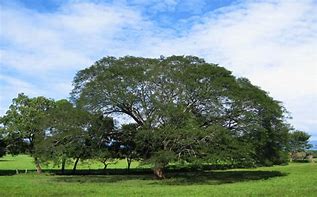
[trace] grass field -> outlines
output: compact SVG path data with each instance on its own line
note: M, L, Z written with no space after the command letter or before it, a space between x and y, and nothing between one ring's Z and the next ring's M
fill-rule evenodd
M35 168L34 163L32 158L26 155L12 156L8 155L1 158L0 159L0 170L5 170L14 169L23 170L27 169L30 170L34 170ZM77 169L103 169L104 165L100 162L94 161L87 161L83 163L79 162ZM114 164L108 164L110 165L106 168L118 168L122 169L127 167L127 162L124 160L119 160ZM51 163L50 165L42 165L43 170L44 169L58 169L61 167L57 166L53 166ZM137 162L132 162L131 167L132 168L140 167L141 168ZM71 163L66 166L66 169L72 169L73 165L73 163Z
M14 175L0 175L0 196L153 196L257 196L294 196L298 197L303 196L317 196L317 163L293 163L286 166L265 167L253 169L218 170L214 171L196 172L171 172L167 174L167 180L158 180L154 179L152 174L148 173L142 174L133 173L126 175L88 175L84 176L76 175L55 175L47 173L40 175L33 173ZM0 158L0 173L6 170L25 169L34 169L32 159L26 156L10 157ZM115 165L109 167L113 168L125 168L126 165L124 161L120 161ZM95 163L88 165L97 169L99 164ZM81 169L87 168L86 164L82 164L78 167ZM138 164L134 163L134 169Z

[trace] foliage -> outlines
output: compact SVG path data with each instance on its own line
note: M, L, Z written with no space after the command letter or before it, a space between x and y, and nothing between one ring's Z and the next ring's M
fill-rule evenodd
M311 146L308 141L310 137L310 135L305 132L296 130L289 133L289 148L288 146L291 156L292 160L304 159L306 155L305 151L310 148L311 148Z
M310 148L311 148L311 144L310 146L309 141L310 135L303 131L300 131L296 130L289 133L289 148L291 152L297 152L304 151Z
M40 154L37 152L40 142L45 139L46 131L46 126L45 122L48 110L54 107L54 102L51 100L44 97L40 97L30 98L23 94L19 94L17 98L13 99L13 103L10 105L9 109L3 117L1 117L0 122L3 126L2 129L8 145L7 149L9 153L14 154L24 153L29 154L34 157L35 162L39 173L41 170L38 158Z
M317 158L317 150L308 150L307 153L313 156L313 158Z
M41 158L45 161L52 160L56 163L62 163L62 171L64 170L65 162L70 159L75 159L74 170L75 171L79 160L93 159L92 158L100 160L105 166L108 159L117 158L109 152L108 146L112 139L113 129L113 119L105 117L99 114L91 114L77 107L73 106L73 104L66 100L56 101L56 107L48 111L48 117L47 119L49 127L49 132L45 140L42 141L42 151Z
M67 159L88 158L89 150L85 145L87 135L85 131L89 123L89 114L84 111L74 107L69 101L64 99L55 102L55 107L50 109L47 114L48 114L46 119L47 127L46 138L42 140L38 149L38 152L40 152L40 156L43 161L53 161L57 164L62 162L62 171L67 160Z
M137 134L137 130L138 126L137 124L125 124L123 125L122 125L120 130L119 132L119 136L117 139L120 145L120 151L121 157L122 157L126 158L128 166L128 171L130 168L131 164L133 160L138 160L140 156L138 151L137 150L137 143L138 143L136 138Z
M112 118L105 117L101 114L97 114L93 115L91 113L90 118L90 127L87 129L88 133L88 144L91 146L86 148L90 148L91 152L91 158L98 160L104 165L105 170L109 164L113 164L119 156L119 145L117 141L118 137L114 127L114 123Z
M264 91L253 85L246 78L236 78L226 69L215 64L211 64L200 58L192 56L180 56L162 57L158 59L126 56L121 58L106 57L98 61L90 67L78 72L75 77L71 101L63 99L56 101L42 97L30 98L23 94L19 94L14 100L5 116L1 117L0 121L2 125L1 132L7 146L6 151L12 154L26 153L34 157L36 165L40 171L40 163L53 163L60 167L63 173L68 163L74 162L73 171L81 161L96 160L101 162L106 170L108 164L114 163L119 159L126 158L128 170L132 161L136 160L152 166L155 174L159 178L164 178L164 169L171 163L178 163L189 164L198 166L212 163L243 167L253 167L257 165L266 165L281 164L287 161L289 148L300 150L304 144L297 144L307 138L288 133L291 128L285 121L287 112L280 103L272 98ZM114 125L117 121L128 120L123 124Z
M156 158L162 158L157 155L168 153L171 162L173 159L193 162L196 160L207 161L214 157L218 156L239 162L246 161L250 164L254 163L279 164L285 162L287 154L285 148L287 144L287 135L289 127L284 121L285 110L278 101L273 100L266 92L253 85L246 79L232 77L231 72L217 65L207 63L201 58L190 56L174 56L157 59L132 57L128 56L122 58L106 57L98 61L89 68L79 71L75 77L72 98L77 104L92 112L100 112L116 117L123 115L129 116L138 125L136 134L137 146L140 157L146 160L161 163ZM222 141L217 132L223 132L225 137ZM222 146L227 147L222 149L216 146Z

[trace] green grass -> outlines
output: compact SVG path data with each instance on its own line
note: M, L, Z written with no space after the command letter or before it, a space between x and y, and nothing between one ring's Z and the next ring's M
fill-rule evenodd
M33 158L27 155L21 155L15 156L7 155L1 158L0 159L0 169L5 170L10 170L14 169L23 170L27 169L28 170L35 170L35 164L34 166ZM103 169L103 166L104 167L102 163L97 161L87 161L81 162L81 160L78 164L77 169ZM111 169L115 168L118 169L122 169L127 168L127 164L126 160L119 160L113 164L109 164L107 168ZM57 166L52 165L54 164L49 164L47 165L42 165L43 170L44 169L58 169L61 167ZM132 162L131 167L132 168L140 168L143 166L139 166L139 162ZM66 169L72 169L73 165L73 161L71 161L66 167Z
M317 196L317 163L293 163L286 166L265 167L253 169L245 169L223 170L200 172L179 172L167 173L167 180L155 180L152 174L107 175L65 176L48 174L38 175L32 173L7 176L0 176L0 196L281 196ZM23 169L27 168L32 169L32 160L26 156L19 156L14 158L7 157L0 159L0 172L6 170L19 168ZM120 161L117 165L111 167L125 168L124 162ZM80 167L84 169L84 164Z

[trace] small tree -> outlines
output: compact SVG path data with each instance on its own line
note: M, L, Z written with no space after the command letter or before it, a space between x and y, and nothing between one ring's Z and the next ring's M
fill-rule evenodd
M64 99L62 100L56 101L56 107L48 111L47 119L46 119L48 127L47 130L47 136L45 140L44 140L40 149L42 152L41 156L43 160L52 160L56 163L61 163L61 169L62 173L64 172L66 160L71 158L75 160L73 171L75 171L78 163L80 159L90 158L90 150L88 141L89 141L88 129L90 126L90 114L78 108L74 107L72 103Z
M299 152L304 152L308 149L312 147L311 146L308 141L310 137L310 135L303 131L296 130L290 133L289 134L289 150L291 155L291 159L294 160L295 160L298 158ZM305 157L303 156L299 156L303 159Z
M94 152L94 156L92 158L96 159L96 160L101 162L104 166L104 168L102 169L106 170L109 164L113 164L117 163L117 156L114 151L110 149L111 148L106 146L103 148L95 149Z
M121 154L127 161L127 169L129 172L131 165L131 164L134 159L138 159L139 155L137 151L137 146L136 137L138 124L127 124L126 125L122 125L122 126L119 137L120 149Z
M91 154L92 158L97 160L104 164L104 169L106 169L109 164L116 163L116 159L118 158L119 147L117 139L117 134L114 125L113 119L105 116L99 113L95 113L97 114L91 114L90 123L90 127L88 128L89 144L91 144L90 148L91 150Z
M10 105L9 109L4 116L0 118L0 123L3 124L3 129L4 135L8 144L7 150L12 154L26 153L32 156L34 160L38 174L42 172L39 158L38 145L45 139L46 133L46 125L45 123L48 110L54 107L54 101L50 99L44 97L40 97L30 98L22 93L23 94L19 94L17 98L13 99L13 103Z

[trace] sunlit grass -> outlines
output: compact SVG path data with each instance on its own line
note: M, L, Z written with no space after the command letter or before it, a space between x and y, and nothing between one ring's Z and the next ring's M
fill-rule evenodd
M26 170L24 169L31 170L35 170L35 166L34 163L33 158L27 155L19 155L15 156L7 155L1 158L0 159L0 169L11 169ZM94 160L88 160L84 161L80 161L78 164L77 169L103 169L104 167L102 163ZM122 169L127 168L127 164L126 160L122 159L123 160L119 160L115 161L107 166L107 168L111 169L115 168L118 169ZM45 169L58 169L61 167L57 165L53 165L53 162L52 162L48 164L42 164L42 168ZM131 168L135 168L139 167L142 168L137 161L133 161L131 165ZM74 161L69 161L66 166L66 169L72 169Z
M0 196L152 196L255 196L297 196L316 196L317 192L317 163L293 163L286 166L260 167L262 168L222 170L198 172L173 172L167 173L167 180L156 180L151 173L147 173L143 174L133 173L125 175L94 175L78 176L70 175L66 176L46 174L40 175L33 173L23 174L8 176L0 176ZM6 157L0 161L0 170L9 169L32 167L32 159L26 156L21 156L13 158ZM111 167L115 168L125 168L125 161L123 160ZM84 168L85 164L80 164L81 168Z

